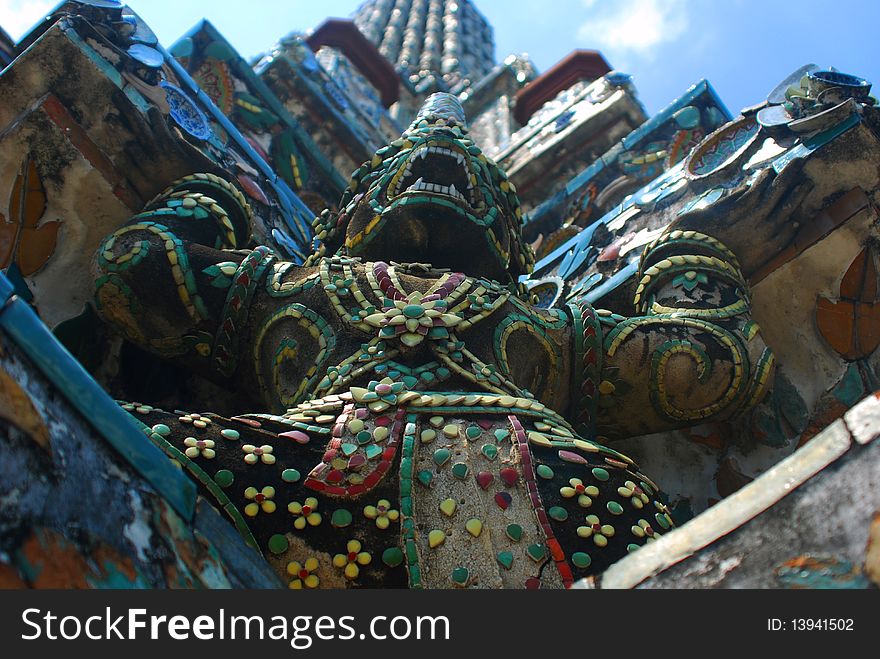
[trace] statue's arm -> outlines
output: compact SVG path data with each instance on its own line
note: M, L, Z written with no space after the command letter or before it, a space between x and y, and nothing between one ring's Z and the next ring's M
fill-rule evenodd
M238 189L216 176L198 174L178 181L120 228L103 241L95 258L95 303L98 313L128 340L153 354L185 364L188 368L219 381L230 380L237 368L237 354L255 289L264 281L273 258L267 247L251 251L240 249L248 240L251 228L250 209Z
M598 435L610 438L640 435L716 420L728 419L751 408L762 396L773 366L773 356L760 337L758 325L751 319L748 288L734 254L719 241L694 231L670 231L646 249L639 268L635 300L636 316L625 318L594 309L584 302L573 309L581 339L577 343L580 376L575 417Z

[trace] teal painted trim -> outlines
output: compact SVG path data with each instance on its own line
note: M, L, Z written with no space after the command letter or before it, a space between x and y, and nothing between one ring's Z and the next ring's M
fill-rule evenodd
M714 88L709 82L704 80L706 87L706 92L715 104L716 108L722 113L727 121L728 122L733 120L735 116L727 107Z
M644 137L670 119L680 109L690 104L700 96L705 93L729 122L732 118L731 114L707 80L701 79L678 98L623 139L622 143L624 150L630 150Z
M195 508L196 485L168 460L161 450L150 442L139 429L134 419L117 404L92 378L72 355L63 347L30 307L14 295L0 311L0 326L41 372L85 419L139 475L152 485L158 495L162 497L187 521L192 520ZM9 282L0 272L0 291L5 290Z
M812 152L828 143L859 123L861 122L861 116L857 110L853 109L853 111L845 120L826 130L804 140L804 144Z
M119 71L104 58L97 54L94 49L85 43L76 30L73 24L69 20L65 19L59 22L59 26L65 37L84 53L103 74L118 87L122 89L125 83Z
M773 161L772 166L777 174L781 173L785 167L797 158L804 158L841 135L861 122L860 114L854 112L845 119L834 126L805 140L800 144L793 147Z

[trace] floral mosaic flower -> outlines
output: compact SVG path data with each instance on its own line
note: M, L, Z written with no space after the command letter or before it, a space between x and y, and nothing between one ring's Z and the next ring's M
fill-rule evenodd
M178 420L182 423L187 424L191 424L198 428L205 428L212 423L210 419L197 413L188 413L179 417Z
M358 357L358 361L367 362L373 360L379 360L385 357L385 347L383 342L379 342L373 345L369 344L370 343L361 344L361 351Z
M606 367L603 372L603 378L597 387L600 394L599 402L598 403L600 407L612 407L617 404L615 398L626 394L631 390L632 385L620 377L620 367Z
M353 539L348 541L346 548L347 554L336 554L333 559L333 565L338 568L343 569L346 578L353 580L359 576L361 566L367 565L371 562L372 558L368 552L362 551L362 545L360 541Z
M323 288L329 293L334 294L341 297L345 297L351 295L351 288L354 283L353 278L348 278L338 275L333 275L330 283Z
M216 454L214 448L216 443L212 440L198 440L193 437L184 438L185 454L188 458L193 459L200 457L207 459L213 459Z
M273 513L276 509L276 505L273 499L275 495L275 488L271 486L267 486L258 491L256 487L250 486L244 492L244 497L252 502L245 506L244 510L245 514L251 517L257 516L261 510L266 513Z
M661 535L661 534L655 531L645 519L641 519L636 523L638 524L631 527L631 531L636 537L643 538L647 537L647 541L651 542Z
M319 584L319 578L314 573L319 566L318 559L309 556L303 564L295 561L288 563L287 568L287 573L295 578L287 584L290 589L315 589Z
M252 465L260 461L265 464L273 464L277 461L273 453L273 447L270 445L263 445L259 447L249 444L245 444L241 447L245 455L244 460L247 464Z
M369 519L374 520L377 527L384 530L389 527L391 522L396 522L399 518L399 511L391 508L390 503L386 498L378 501L375 506L369 505L364 508L364 515Z
M375 412L380 412L397 403L397 395L401 393L405 390L405 385L401 382L396 382L387 377L380 381L369 381L367 388L357 387L351 387L350 391L355 401L359 403L367 403L370 408Z
M575 478L569 479L569 486L561 487L560 494L565 498L572 498L577 496L578 504L582 507L587 508L591 506L594 500L591 498L599 495L599 489L594 485L585 486L581 479Z
M585 518L587 525L578 527L576 531L577 535L582 538L592 538L595 545L599 547L603 547L607 546L609 538L614 536L615 530L613 526L605 524L601 524L599 517L595 515L589 515Z
M431 295L422 297L421 293L413 292L404 300L387 300L382 312L369 315L364 320L369 324L380 329L380 338L398 338L405 346L412 347L421 343L426 336L435 339L444 339L448 337L448 328L455 326L463 320L459 315L446 313L447 302L438 295Z
M629 498L634 508L641 510L649 501L649 498L642 488L634 482L630 480L626 480L623 487L619 487L617 491L622 497Z
M318 526L322 520L322 516L316 510L318 506L318 500L313 497L309 497L302 503L293 501L288 504L288 511L295 517L294 526L298 530L304 529L306 525L313 526Z

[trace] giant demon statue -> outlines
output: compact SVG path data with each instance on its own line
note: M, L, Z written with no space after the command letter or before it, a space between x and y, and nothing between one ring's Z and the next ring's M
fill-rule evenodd
M760 399L770 366L756 324L749 319L748 291L735 257L720 241L693 231L669 231L642 256L632 318L594 309L585 300L547 311L530 305L517 281L533 266L532 251L521 239L521 211L514 186L469 138L461 108L454 96L432 96L409 129L356 171L336 213L325 211L316 221L318 251L303 266L281 261L266 246L242 251L249 237L247 202L233 186L213 175L194 175L177 182L101 245L97 259L96 303L101 314L133 343L223 383L259 413L229 417L140 408L147 434L187 471L292 588L372 586L520 588L561 587L601 570L673 527L659 490L631 459L604 445L612 440L737 415Z

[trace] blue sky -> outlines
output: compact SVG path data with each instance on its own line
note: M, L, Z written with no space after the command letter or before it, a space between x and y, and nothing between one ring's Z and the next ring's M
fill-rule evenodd
M615 68L634 74L640 97L652 114L658 111L700 78L707 78L734 114L742 107L759 102L784 77L803 64L811 62L859 75L876 82L875 95L880 94L880 42L877 31L880 20L880 3L875 0L596 0L476 0L476 5L495 27L497 61L509 54L527 52L542 72L575 48L598 48ZM130 0L129 4L148 22L167 47L204 16L213 22L246 59L268 48L276 39L291 31L305 31L329 16L347 17L360 4L359 0ZM58 3L53 0L0 0L0 25L17 39L45 12Z

